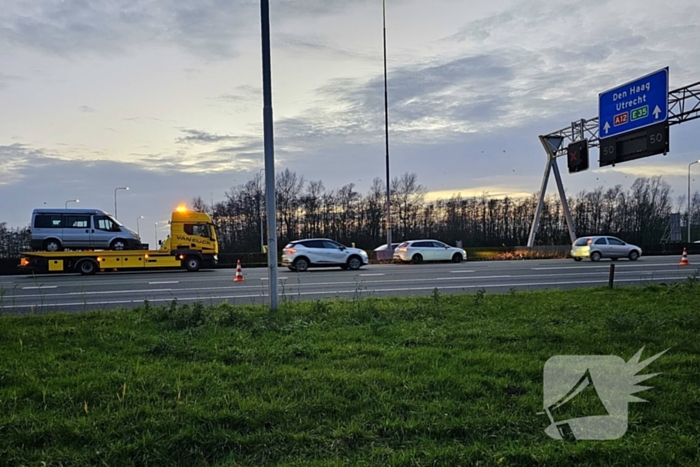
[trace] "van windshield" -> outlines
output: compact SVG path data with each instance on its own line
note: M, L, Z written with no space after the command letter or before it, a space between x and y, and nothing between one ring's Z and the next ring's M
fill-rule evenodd
M110 215L105 216L112 221L112 222L121 227L123 224L117 220L117 219Z

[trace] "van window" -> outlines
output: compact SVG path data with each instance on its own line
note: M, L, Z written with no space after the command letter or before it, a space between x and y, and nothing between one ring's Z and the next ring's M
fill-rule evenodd
M35 216L34 228L62 228L61 215L59 214L39 214Z
M117 226L109 217L105 216L95 216L94 218L95 224L95 228L99 230L106 231L119 231Z
M87 229L90 225L90 215L64 215L63 218L63 228L83 228Z

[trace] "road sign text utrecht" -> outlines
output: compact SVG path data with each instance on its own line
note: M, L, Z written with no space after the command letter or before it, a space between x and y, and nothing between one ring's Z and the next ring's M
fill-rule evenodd
M668 120L669 69L665 68L648 75L600 94L599 99L599 138L605 138L622 134Z

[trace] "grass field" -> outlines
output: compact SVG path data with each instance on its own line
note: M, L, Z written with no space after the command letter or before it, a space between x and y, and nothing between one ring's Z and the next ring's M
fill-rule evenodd
M434 295L421 298L285 303L275 315L259 307L145 306L135 310L0 318L0 466L30 466L193 466L469 466L639 466L700 465L700 286L690 280L682 285L558 292L515 292L510 294ZM627 361L644 346L643 359L670 349L641 373L661 373L644 384L653 388L636 395L650 402L629 404L629 429L622 438L610 441L557 441L544 434L550 420L543 413L543 366L554 355L617 355Z

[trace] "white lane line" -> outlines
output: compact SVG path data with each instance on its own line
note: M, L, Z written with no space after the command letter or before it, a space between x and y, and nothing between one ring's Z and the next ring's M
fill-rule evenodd
M380 276L385 276L385 274L383 273L369 273L365 274L361 274L359 275L363 277Z
M519 276L508 275L510 276L497 275L464 277L455 276L447 278L396 279L382 279L363 282L363 286L372 287L376 284L405 283L468 280L482 280L510 278L514 280L531 280L535 278L560 277L572 277L595 276L600 277L598 272L582 272L577 273L530 274ZM182 293L194 291L203 292L238 289L249 290L259 290L259 285L231 285L216 287L185 287L176 290L171 288L153 289L106 290L102 291L68 292L52 294L44 294L44 298L68 296L113 295L121 295L131 293L160 293L167 292L171 293L175 291ZM293 283L290 287L312 287L358 285L353 281L336 281L334 282L309 282ZM619 271L617 275L644 275L644 281L649 276L664 273L679 273L678 269L671 270L639 271ZM13 295L14 298L35 298L35 295ZM659 280L665 278L660 276ZM638 280L642 280L641 276Z
M434 280L451 280L462 279L466 280L485 279L490 279L511 278L515 276L509 275L491 275L489 276L474 276L457 278L453 276L454 277L449 277L433 279ZM526 278L529 276L522 276L520 277Z
M286 280L289 278L287 277L278 277L278 280ZM264 277L260 278L260 280L269 280L269 278L267 277Z
M35 286L23 287L22 290L26 290L43 289L54 289L58 287L54 285L55 286Z
M451 271L449 272L455 274L464 273L470 273L477 272L474 270L459 270L455 271Z
M529 268L532 270L556 270L579 269L609 269L610 264L617 264L616 268L619 270L622 268L647 267L654 267L677 266L677 263L667 264L626 264L612 263L612 262L605 265L587 266L569 266L553 267L549 267Z
M179 284L179 281L154 281L148 283L149 285L162 284Z
M518 287L557 285L608 284L607 278L601 280L572 281L564 282L544 282L501 284L468 285L452 286L420 287L388 288L371 289L370 292L399 292L422 291L431 291L435 289L443 290L458 289L493 288ZM141 303L147 300L151 303L160 302L171 302L173 297L158 299L142 299L68 303L39 305L39 307L58 307L100 305ZM268 293L232 295L186 297L177 297L177 301L192 301L259 298L267 297ZM300 292L295 294L307 296L320 295L347 294L358 294L357 289L350 290L320 291ZM7 308L37 308L36 304L28 305L0 306L0 309ZM687 276L681 277L672 277L653 279L646 279L652 281L675 280L685 280ZM638 282L643 279L617 279L615 283L626 282Z

